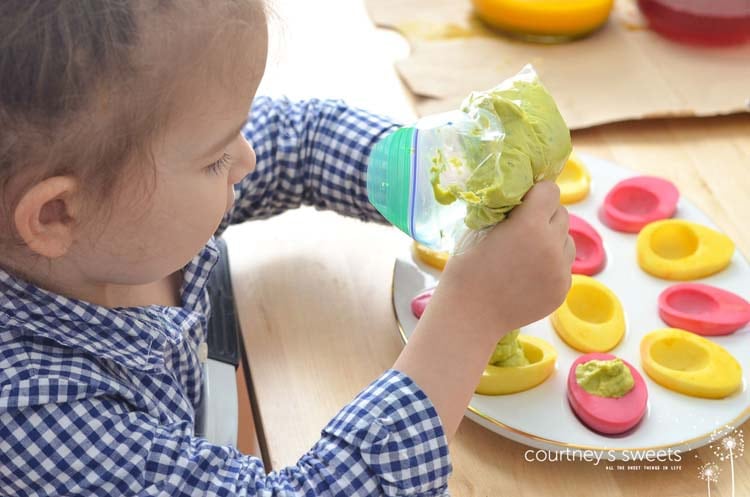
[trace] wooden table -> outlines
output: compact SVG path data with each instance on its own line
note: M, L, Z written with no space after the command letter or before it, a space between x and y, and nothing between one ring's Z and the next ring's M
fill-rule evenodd
M402 347L391 305L391 279L394 258L410 241L394 228L369 224L304 207L274 218L233 227L227 232L236 295L258 411L254 414L262 427L260 437L270 471L292 464L317 440L321 429L338 410L393 363ZM406 121L413 117L408 98L391 65L394 59L405 56L406 45L393 34L380 32L371 25L359 0L300 2L275 0L272 4L285 24L284 42L271 42L272 54L263 93L287 93L296 96L337 96ZM654 173L673 180L685 196L712 217L720 228L732 237L747 258L750 252L750 115L714 118L662 120L615 124L573 133L575 148L645 173ZM585 462L525 462L524 447L465 420L450 448L454 471L449 487L453 496L620 496L699 497L707 494L706 483L698 478L698 466L715 458L707 447L683 454L681 469L669 471L611 470ZM735 496L750 495L750 454L735 461ZM719 482L710 489L713 496L731 496L728 463L724 461ZM750 435L750 421L742 428Z

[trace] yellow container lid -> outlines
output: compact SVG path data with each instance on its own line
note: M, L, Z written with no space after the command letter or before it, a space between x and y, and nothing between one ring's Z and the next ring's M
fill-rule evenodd
M493 27L517 36L538 41L561 41L585 36L603 25L607 21L615 0L472 0L474 8L480 19Z

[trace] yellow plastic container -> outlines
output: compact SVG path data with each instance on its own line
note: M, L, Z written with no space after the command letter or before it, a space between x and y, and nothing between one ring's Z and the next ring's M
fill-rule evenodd
M603 25L607 21L615 0L472 0L475 11L482 20L491 26L518 37L533 41L552 42L560 42L585 36Z

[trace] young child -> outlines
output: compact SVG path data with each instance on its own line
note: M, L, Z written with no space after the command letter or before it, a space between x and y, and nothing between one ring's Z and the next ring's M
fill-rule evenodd
M445 495L451 469L448 446L495 344L505 332L545 316L561 303L569 285L573 248L556 187L548 182L537 185L510 217L480 242L448 263L433 301L397 362L350 403L324 428L320 439L294 466L267 474L258 459L194 436L195 408L201 399L201 349L210 312L205 284L218 258L215 239L229 224L270 216L305 203L365 220L384 222L366 198L365 167L370 146L395 126L387 120L336 102L271 100L254 96L264 69L267 44L265 7L260 0L10 0L0 3L0 268L0 496L424 495Z

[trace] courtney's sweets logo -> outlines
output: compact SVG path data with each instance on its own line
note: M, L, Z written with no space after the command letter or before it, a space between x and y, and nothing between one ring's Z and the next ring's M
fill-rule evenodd
M735 480L734 461L744 455L744 437L742 429L735 429L728 425L714 431L711 437L709 447L716 458L720 461L729 463L731 486L731 497L735 497ZM708 497L711 497L711 484L718 485L721 468L715 461L709 461L699 467L698 475L701 480L706 481ZM700 457L696 454L696 458Z
M634 462L651 463L678 463L682 461L682 455L680 450L673 449L657 450L626 450L620 451L620 458L617 457L618 452L614 450L586 450L565 448L567 449L554 451L529 449L524 452L524 459L528 462L574 462L578 461L592 463L596 466L604 462L612 463L616 461L620 463Z
M597 466L602 465L605 470L628 471L674 471L683 469L682 461L686 457L680 449L615 450L571 449L559 450L528 449L523 453L524 460L531 463L566 462L585 462ZM698 478L706 483L706 496L711 497L712 490L717 490L722 483L724 487L729 486L731 493L726 495L736 497L735 480L735 461L744 456L744 438L743 430L727 425L717 429L711 434L708 445L708 450L692 451L693 457L698 460L697 473ZM708 452L710 460L702 461L701 452ZM724 475L722 479L729 479L728 483L721 482L720 475Z

